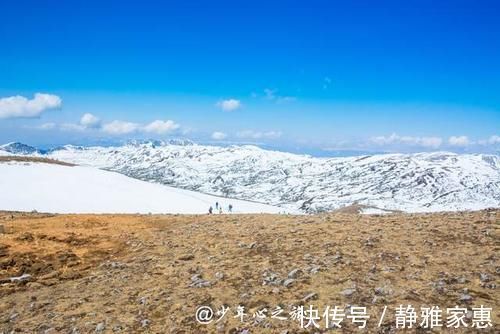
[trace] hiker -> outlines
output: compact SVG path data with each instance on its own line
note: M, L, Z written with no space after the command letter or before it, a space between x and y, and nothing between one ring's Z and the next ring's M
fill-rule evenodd
M210 206L208 211L210 215L211 214L213 213L213 209L212 206Z
M215 205L216 211L219 207L219 203L217 202L216 201Z
M229 204L228 209L228 210L231 214L232 211L232 207L233 208L232 204Z

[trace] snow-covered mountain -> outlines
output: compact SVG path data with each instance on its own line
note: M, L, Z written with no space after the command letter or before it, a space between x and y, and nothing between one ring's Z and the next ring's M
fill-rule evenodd
M25 155L34 154L36 153L41 154L45 153L45 152L36 148L22 143L16 142L11 142L11 143L0 145L0 154L5 153L2 155L7 155L7 153L10 155Z
M63 213L179 213L204 214L208 212L208 208L218 202L223 208L226 214L230 203L235 213L275 213L284 212L281 208L254 202L228 199L143 181L128 177L120 174L91 167L75 166L67 166L51 163L32 162L0 161L0 210L29 211L36 210L40 212Z
M299 209L304 212L317 212L331 210L356 203L389 210L399 210L409 212L421 212L480 209L490 207L500 207L500 157L496 155L472 154L457 154L446 152L407 154L391 154L338 158L320 158L266 150L253 146L232 146L226 147L199 145L189 142L149 142L145 141L114 147L82 147L68 146L48 151L45 156L63 161L115 171L139 179L196 191L242 199L249 199L280 206L289 209Z

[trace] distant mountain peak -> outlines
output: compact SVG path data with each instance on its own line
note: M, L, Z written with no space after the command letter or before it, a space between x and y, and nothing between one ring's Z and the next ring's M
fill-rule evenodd
M192 141L188 139L180 138L175 138L173 139L165 140L143 139L136 139L127 141L125 145L130 146L144 146L144 145L152 147L157 147L169 145L188 146L196 144Z
M19 154L23 155L39 153L39 154L44 152L32 146L31 146L18 142L13 142L2 145L0 145L0 150L1 150L14 154Z

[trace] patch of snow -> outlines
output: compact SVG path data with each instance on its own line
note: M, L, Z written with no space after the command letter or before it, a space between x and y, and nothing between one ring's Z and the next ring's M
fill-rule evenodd
M365 208L361 209L360 213L363 214L371 215L372 214L390 214L391 212L392 211L381 210L383 209L368 207L370 208Z
M10 162L0 164L0 210L31 211L58 213L168 213L201 214L207 213L210 206L215 207L216 202L222 205L224 213L228 213L228 205L233 204L233 213L279 213L285 210L274 206L258 203L213 196L134 179L121 174L89 167L76 166L72 167L42 163Z

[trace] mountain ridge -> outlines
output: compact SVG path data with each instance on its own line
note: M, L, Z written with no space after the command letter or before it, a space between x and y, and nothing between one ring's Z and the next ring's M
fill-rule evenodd
M42 155L58 160L115 171L138 179L205 193L247 200L256 200L289 209L300 210L307 213L330 211L354 204L359 204L382 209L410 212L428 212L484 209L490 207L500 207L500 156L487 154L459 154L448 152L438 152L405 154L397 153L351 157L320 158L277 151L266 150L255 146L240 146L234 145L225 147L195 144L183 145L162 142L161 146L150 142L136 142L119 146L104 147L100 146L82 147L67 146L45 152L25 153L32 155Z

